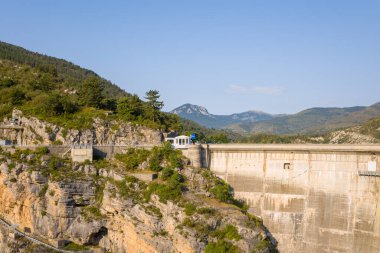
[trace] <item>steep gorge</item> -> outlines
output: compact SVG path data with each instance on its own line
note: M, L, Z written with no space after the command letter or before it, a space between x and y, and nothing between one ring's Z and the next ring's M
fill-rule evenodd
M162 147L154 149L164 155L158 165L164 170L156 172L160 178L153 181L142 181L132 176L137 174L153 173L146 170L147 165L132 170L115 159L95 161L91 163L74 163L69 159L58 157L48 153L48 149L41 146L31 149L21 149L10 147L2 148L0 156L0 215L4 220L30 235L61 248L70 245L78 249L105 250L109 252L215 252L222 248L229 252L275 252L275 242L260 220L254 216L247 214L243 206L235 204L226 192L221 193L229 198L226 204L215 195L229 187L207 170L195 169L186 165L188 161L176 151ZM85 139L82 131L77 134L82 138L73 138L75 131L69 130L62 143L69 144L100 143L104 145L117 143L128 146L161 143L161 132L147 128L128 124L120 126L117 133L105 133L113 127L98 126L94 122L94 127ZM38 136L42 137L41 144L52 144L49 134L52 129L56 139L61 137L62 129L32 117L26 117L16 110L22 127L31 130L16 136L24 141L32 141ZM171 160L180 161L182 165L171 166ZM155 157L149 157L143 164L149 163ZM164 158L165 152L169 152L169 161ZM18 252L29 252L20 246ZM14 242L6 242L10 250ZM4 231L3 239L7 236Z

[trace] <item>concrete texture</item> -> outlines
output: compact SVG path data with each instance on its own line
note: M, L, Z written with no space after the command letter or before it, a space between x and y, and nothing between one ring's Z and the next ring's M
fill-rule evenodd
M90 163L93 159L93 147L91 146L73 146L71 149L71 158L73 162L81 162L90 161Z
M380 146L371 145L255 145L227 144L229 145L211 145L202 147L202 163L233 186L236 197L247 200L250 206L251 212L262 217L265 225L278 241L279 252L380 252L380 177L370 176L360 176L358 171L368 171L368 165L376 163L376 173L380 172Z

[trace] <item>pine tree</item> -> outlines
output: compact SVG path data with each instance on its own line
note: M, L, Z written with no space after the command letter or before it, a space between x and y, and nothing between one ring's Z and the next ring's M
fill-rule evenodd
M85 80L79 91L79 97L80 101L83 105L97 108L101 108L103 97L102 93L103 89L103 86L99 78L96 78L92 77Z
M135 95L129 96L127 96L119 99L117 103L117 114L122 115L125 120L129 120L134 121L138 119L143 113L143 103L138 96L134 94Z
M150 117L153 122L157 122L160 121L160 110L163 108L164 104L162 101L159 101L160 96L158 91L156 90L148 90L150 91L146 92L146 96L145 98L147 101L147 113L148 117Z

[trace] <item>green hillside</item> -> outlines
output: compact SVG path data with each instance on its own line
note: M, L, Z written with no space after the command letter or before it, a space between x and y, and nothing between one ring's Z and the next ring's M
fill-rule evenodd
M302 111L296 114L278 117L268 120L258 122L233 125L226 128L240 133L247 134L263 133L268 134L323 134L337 129L344 128L356 125L361 124L375 117L380 115L380 103L378 103L368 107L356 106L358 107L340 108L313 108Z
M23 48L0 42L0 118L9 117L14 108L20 109L25 113L68 128L77 129L91 128L94 117L123 120L145 125L156 129L175 130L180 128L178 117L161 112L162 105L157 91L150 91L145 102L135 95L129 94L110 82L100 77L92 71L82 68L64 60L28 51Z
M380 141L380 117L377 117L367 122L360 127L360 133L363 134L371 136Z
M10 62L28 66L39 71L40 72L49 74L61 80L66 87L78 88L81 83L85 80L92 77L97 79L102 83L104 88L103 93L105 97L112 98L119 98L127 94L126 92L114 84L102 78L92 71L81 67L65 60L52 57L29 51L21 47L6 43L0 41L0 59L9 60Z
M227 142L237 140L240 135L222 130L208 129L190 121L180 119L177 115L161 112L162 103L159 99L159 94L150 93L150 99L147 103L135 95L131 95L110 82L102 78L92 71L80 67L65 60L60 59L32 52L17 46L6 43L0 41L0 118L9 117L14 107L20 109L25 113L70 129L87 129L92 127L93 118L97 117L110 120L115 119L127 121L169 131L173 130L183 134L189 134L193 132L197 132L202 142Z

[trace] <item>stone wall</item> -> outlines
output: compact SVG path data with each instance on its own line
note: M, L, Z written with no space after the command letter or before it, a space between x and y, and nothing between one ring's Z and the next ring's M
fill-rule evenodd
M278 241L280 252L379 252L380 246L380 177L368 176L359 176L359 171L368 171L368 162L376 162L378 172L380 172L380 146L298 145L210 145L204 158L203 163L210 167L212 171L232 185L237 197L248 201L251 212L262 217L266 226Z

